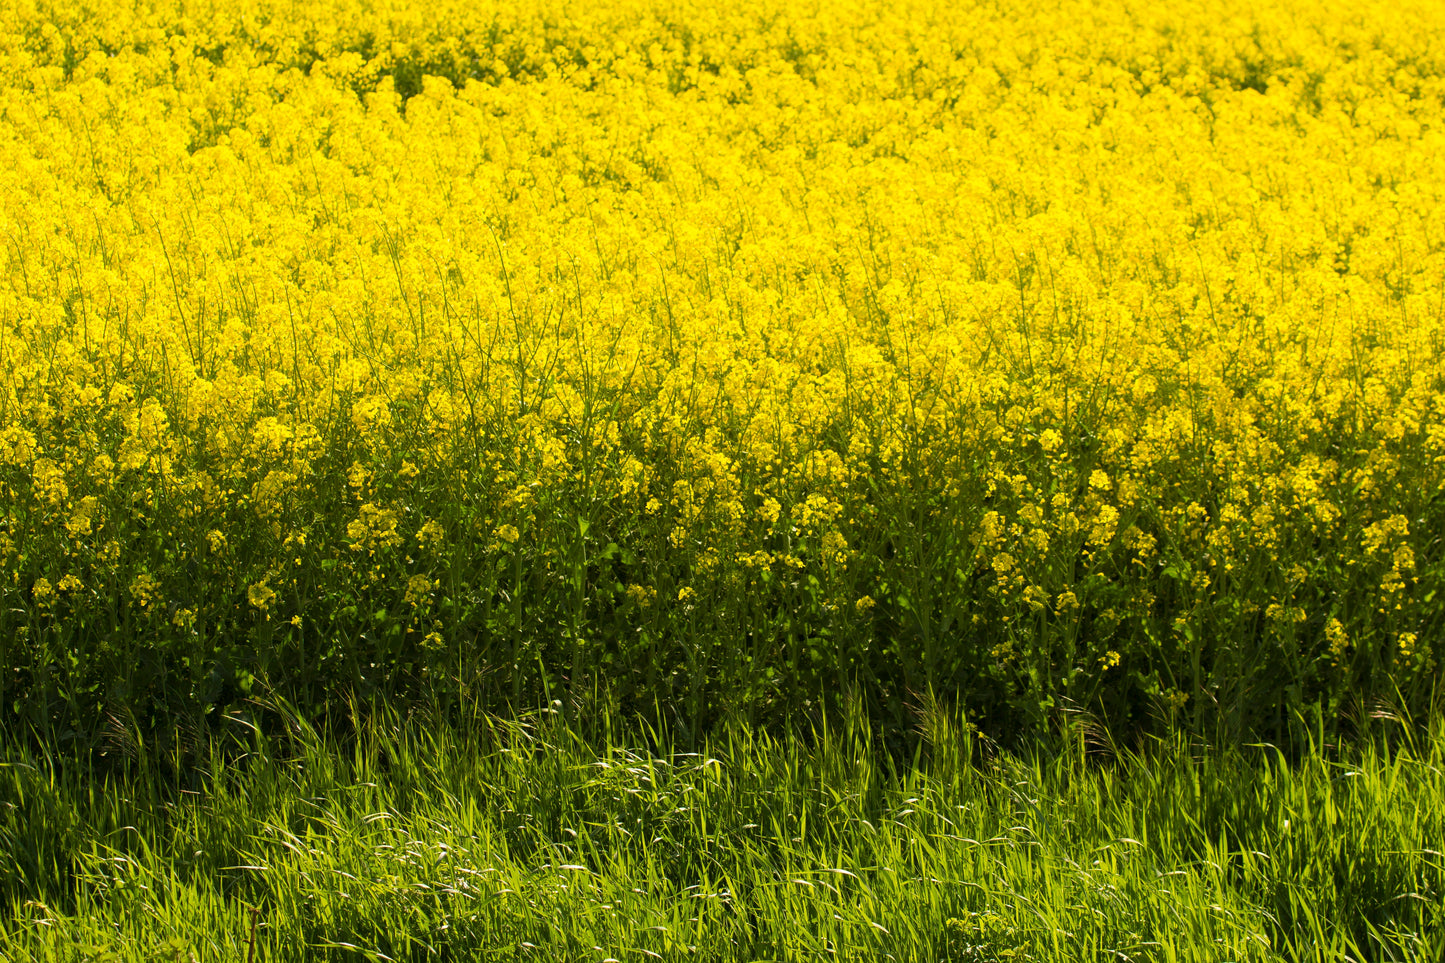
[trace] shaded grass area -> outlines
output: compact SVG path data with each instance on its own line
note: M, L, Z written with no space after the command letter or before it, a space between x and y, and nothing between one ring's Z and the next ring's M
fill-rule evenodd
M230 748L215 742L208 765L170 768L139 750L125 772L97 773L10 744L0 766L0 960L596 960L689 959L712 960L1424 960L1444 957L1445 725L1358 747L1339 759L1322 750L1288 765L1268 747L1202 751L1178 740L1113 755L1074 747L1026 756L986 751L970 729L940 710L925 716L915 757L898 761L877 750L864 725L840 725L785 742L744 728L714 737L696 752L674 751L652 730L584 739L558 715L446 724L381 715L344 743L294 719L284 742L250 731Z

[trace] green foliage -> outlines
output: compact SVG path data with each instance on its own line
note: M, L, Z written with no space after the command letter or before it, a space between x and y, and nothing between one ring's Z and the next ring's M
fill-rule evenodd
M1317 750L1293 766L1267 748L1201 750L1179 739L1108 759L1075 746L1052 754L986 753L978 736L936 705L925 712L917 754L896 766L859 721L783 743L742 727L681 752L655 731L586 735L554 712L515 722L373 715L345 744L316 733L291 711L278 711L280 741L233 721L229 740L210 743L200 768L177 770L139 751L127 771L87 772L11 744L0 769L0 960L211 960L627 959L988 961L1167 960L1435 960L1445 946L1445 872L1436 847L1445 834L1445 727L1421 734L1395 729L1349 753Z

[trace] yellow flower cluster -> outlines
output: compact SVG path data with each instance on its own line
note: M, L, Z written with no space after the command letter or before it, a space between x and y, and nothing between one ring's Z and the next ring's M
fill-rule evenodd
M1436 665L1445 489L1445 8L1426 0L980 3L927 0L808 2L365 0L57 3L19 0L0 13L0 537L6 607L84 647L83 619L120 611L145 633L302 639L298 605L340 634L426 610L429 641L515 637L520 606L551 598L563 637L654 660L668 620L752 640L744 675L781 655L902 689L987 684L1084 698L1111 684L1179 706L1228 675L1282 667L1318 689ZM368 666L411 656L370 628Z

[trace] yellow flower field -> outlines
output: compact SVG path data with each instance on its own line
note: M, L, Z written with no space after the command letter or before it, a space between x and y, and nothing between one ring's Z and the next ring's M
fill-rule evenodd
M0 10L0 506L0 698L27 725L82 726L118 711L153 721L224 706L254 690L426 694L498 705L606 698L703 722L734 713L762 720L855 698L899 718L930 688L1002 732L1037 726L1074 707L1126 728L1170 720L1237 733L1278 731L1298 714L1429 703L1440 670L1445 554L1445 9L1433 2L1088 2L1047 10L1023 2L449 2L97 0L90 7L20 1Z

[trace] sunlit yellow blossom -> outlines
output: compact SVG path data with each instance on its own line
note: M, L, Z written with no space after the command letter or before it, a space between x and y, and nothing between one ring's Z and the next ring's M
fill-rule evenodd
M394 509L367 502L361 506L359 516L348 523L347 534L353 549L373 552L394 547L400 543L401 537L397 530L399 521Z
M441 525L433 519L428 519L417 532L417 540L422 546L435 547L442 542L445 532Z
M148 610L156 600L157 582L149 573L141 573L132 580L129 587L130 595L142 610Z
M1337 618L1331 617L1325 625L1325 637L1328 643L1328 649L1331 659L1337 662L1343 657L1350 644L1349 638L1341 622Z

